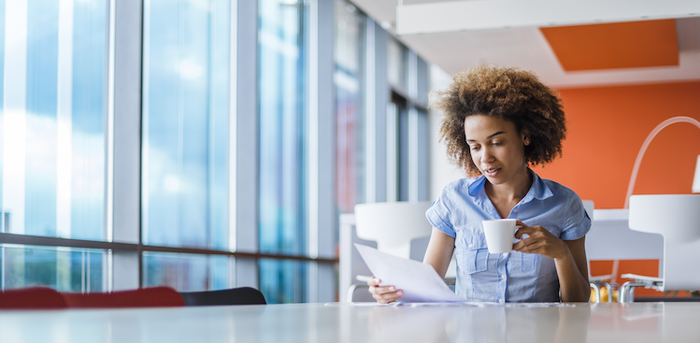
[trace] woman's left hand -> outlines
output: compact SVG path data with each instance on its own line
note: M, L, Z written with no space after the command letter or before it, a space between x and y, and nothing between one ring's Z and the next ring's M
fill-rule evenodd
M570 254L569 249L564 241L555 236L548 230L541 226L528 226L518 219L516 225L520 227L515 234L515 237L521 240L513 245L513 250L525 253L533 253L542 255L554 259L563 258ZM523 238L521 237L525 234L529 237Z

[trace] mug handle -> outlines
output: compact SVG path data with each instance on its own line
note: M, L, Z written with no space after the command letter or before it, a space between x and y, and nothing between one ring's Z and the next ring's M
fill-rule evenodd
M518 225L516 225L516 230L514 231L514 236L515 234L521 227L522 229L522 226ZM520 239L515 238L515 236L514 237L514 239L516 239L516 242L518 242L522 239Z

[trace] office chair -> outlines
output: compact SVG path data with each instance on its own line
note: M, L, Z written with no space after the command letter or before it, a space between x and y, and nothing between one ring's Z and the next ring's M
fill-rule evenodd
M616 288L619 293L620 286L612 281L612 274L593 276L590 273L590 263L591 259L596 259L596 255L588 253L590 251L595 251L595 249L588 249L588 247L596 244L595 238L592 240L587 237L586 246L587 246L587 255L588 261L589 279L590 287L593 289L596 296L596 302L602 302L600 287L606 287L608 291L608 302L613 302L614 299L613 294L613 288ZM594 202L590 200L582 200L583 205L592 223L594 218Z
M700 258L700 195L692 194L682 195L634 195L630 197L629 208L629 226L632 230L663 235L664 245L663 256L660 266L660 277L652 277L633 274L625 274L621 276L635 280L624 283L621 290L621 302L634 302L634 287L641 287L650 288L660 291L695 291L700 290L700 275L697 271L697 262ZM634 242L625 242L625 244L634 244Z
M374 300L368 292L354 292L353 284L360 288L356 278L359 275L370 275L372 274L359 253L353 244L360 244L376 248L378 244L374 241L370 241L361 239L357 236L356 229L355 213L345 213L339 215L340 224L339 249L339 287L338 292L340 301L361 302L372 302Z
M62 295L55 290L47 287L29 287L31 288L14 289L10 289L0 292L0 309L10 310L29 309L43 310L50 309L64 309L68 308L68 304Z
M267 304L263 294L257 289L249 287L242 287L238 288L220 290L196 292L184 292L180 293L185 304L185 306L206 306L229 305L263 305Z
M357 237L364 240L376 241L378 250L405 258L411 258L411 246L412 240L423 237L429 237L432 231L432 227L425 217L425 213L432 203L428 202L393 202L383 203L359 204L355 206L355 226ZM370 276L366 275L359 275L355 277L358 282L353 283L348 290L348 301L353 302L355 290L368 288L366 283Z
M61 293L69 308L132 308L155 307L180 307L185 305L181 296L173 288L161 286L159 287L154 287L131 290L119 291L108 293Z
M58 309L81 308L128 308L151 307L173 307L184 306L183 300L175 290L169 287L156 287L105 293L82 293L60 292L47 287L33 287L29 288L6 290L0 293L0 309Z

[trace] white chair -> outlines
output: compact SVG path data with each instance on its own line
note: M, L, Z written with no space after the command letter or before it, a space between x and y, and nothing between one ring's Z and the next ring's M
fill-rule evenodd
M602 303L600 287L605 286L608 291L608 302L613 303L613 288L616 288L619 293L620 286L612 281L613 274L593 276L590 273L590 261L595 258L594 254L589 254L592 256L587 256L588 258L589 282L596 295L596 301ZM594 202L591 200L582 200L584 208L593 224L594 216ZM588 249L588 247L595 244L595 240L587 239L586 246L587 244L587 255L594 250Z
M376 242L378 250L405 258L411 258L411 245L413 240L429 237L432 231L432 227L425 217L425 213L432 203L428 202L394 202L386 203L359 204L355 206L355 232L359 239ZM367 290L366 282L370 275L358 275L354 278L360 282L354 282L348 290L347 299L351 302L355 300L355 291L359 289ZM351 246L353 254L357 253L355 247ZM414 252L414 259L418 259ZM425 252L423 247L421 254Z
M358 302L370 302L374 300L369 293L356 292L348 293L353 283L356 283L356 275L371 275L371 272L354 246L355 243L377 248L377 242L363 240L357 237L355 225L355 217L354 213L344 213L339 216L340 223L339 252L340 257L339 262L339 297L340 301Z
M590 258L588 262L589 280L590 286L594 291L596 295L596 301L601 303L601 297L600 286L604 286L608 287L609 302L612 302L612 298L610 290L610 284L604 281L612 278L612 275L607 275L595 276L595 277L590 274ZM591 200L582 200L582 204L593 225L594 211L594 202Z
M700 259L700 195L683 194L685 195L634 195L630 197L629 214L629 226L632 230L663 235L664 244L663 255L660 265L659 277L650 277L633 274L625 274L621 276L635 280L623 284L621 291L621 302L634 302L634 287L641 287L650 288L660 291L695 291L700 290L700 272L696 264ZM634 244L634 242L625 242L622 244Z

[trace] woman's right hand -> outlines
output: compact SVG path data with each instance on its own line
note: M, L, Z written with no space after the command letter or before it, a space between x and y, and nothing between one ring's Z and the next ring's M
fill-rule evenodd
M375 300L380 303L385 304L393 302L400 298L403 294L403 290L396 290L394 286L380 286L381 280L373 276L368 282L369 287L369 291L372 295Z

